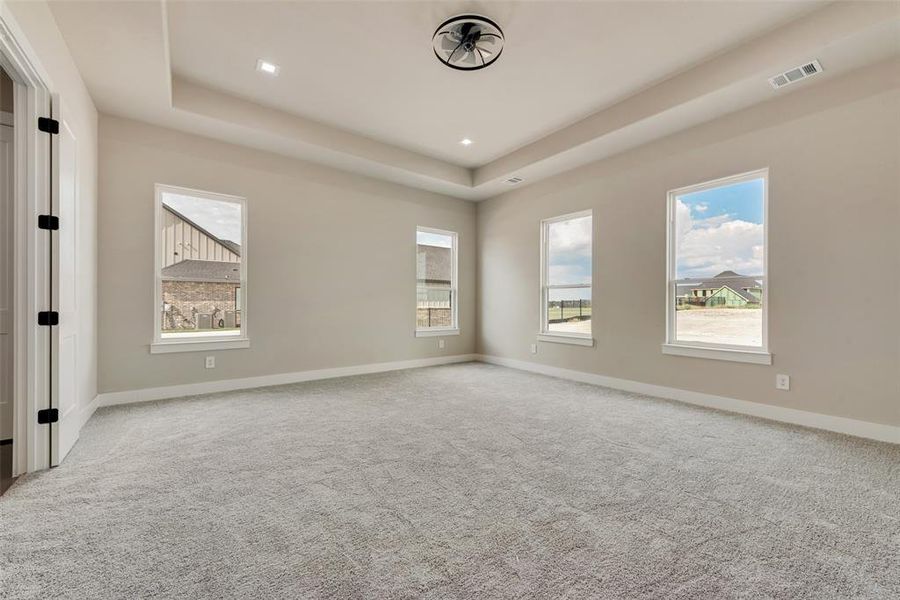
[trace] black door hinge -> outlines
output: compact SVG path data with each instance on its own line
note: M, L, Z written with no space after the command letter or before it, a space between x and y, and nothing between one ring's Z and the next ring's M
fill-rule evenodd
M59 315L57 311L42 311L38 313L38 324L42 326L54 326L58 325L59 321Z
M38 215L38 228L44 230L54 230L54 231L59 229L59 217L52 215Z
M57 408L52 408L46 409L39 410L37 414L37 418L38 424L47 424L54 423L58 422L59 418L59 412Z
M38 117L38 128L40 131L55 135L59 133L59 122L54 119L46 117Z

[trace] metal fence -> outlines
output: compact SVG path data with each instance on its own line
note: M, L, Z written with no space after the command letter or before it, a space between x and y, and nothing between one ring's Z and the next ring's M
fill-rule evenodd
M548 323L559 323L569 321L585 320L591 318L592 309L590 300L556 300L558 301L548 301L547 308Z

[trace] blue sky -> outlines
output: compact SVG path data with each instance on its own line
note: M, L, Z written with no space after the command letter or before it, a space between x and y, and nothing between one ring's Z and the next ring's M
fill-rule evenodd
M727 186L679 196L680 200L691 207L697 218L727 215L731 218L761 225L763 221L763 209L764 179L757 179Z
M743 275L763 275L764 228L763 223L765 183L762 178L676 197L676 278L695 277L711 277L725 270L731 270Z

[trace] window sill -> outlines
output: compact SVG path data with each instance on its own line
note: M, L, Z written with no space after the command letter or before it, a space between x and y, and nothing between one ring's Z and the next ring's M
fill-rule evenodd
M536 336L539 341L593 347L594 343L594 339L589 336L582 336L562 334L546 333L540 333Z
M699 358L766 365L772 365L772 354L762 350L747 350L724 348L714 348L667 343L662 345L663 354L682 356L686 357Z
M150 345L150 353L153 354L187 352L198 351L214 351L246 348L250 347L250 340L246 338L232 339L216 339L204 338L206 339L184 340L167 340L155 342Z
M452 336L460 335L460 330L457 328L446 328L444 329L417 329L415 332L415 337L429 337Z

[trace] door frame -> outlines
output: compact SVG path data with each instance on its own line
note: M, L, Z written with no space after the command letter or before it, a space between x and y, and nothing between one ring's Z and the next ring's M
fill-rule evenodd
M37 217L41 214L49 214L51 185L51 137L37 129L38 117L50 116L51 98L49 79L40 67L35 53L6 7L0 4L0 64L14 82L14 189L13 195L14 237L12 324L13 346L13 415L14 421L13 476L50 467L50 427L37 424L37 411L49 407L51 375L50 354L51 330L37 325L37 313L50 307L51 256L46 231L38 230Z

